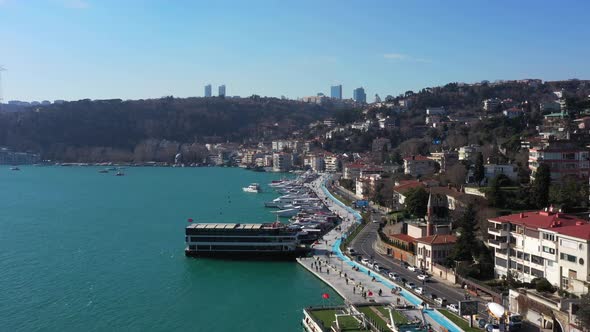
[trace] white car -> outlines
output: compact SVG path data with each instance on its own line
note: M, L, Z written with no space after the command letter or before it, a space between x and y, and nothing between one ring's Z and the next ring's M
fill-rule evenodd
M416 287L414 283L412 282L407 282L406 281L405 286L408 288L412 290Z
M364 265L368 265L369 263L369 259L365 258L364 257L361 261L362 264Z
M459 309L457 305L455 304L450 304L446 306L447 310L448 310L456 314L459 314Z
M440 297L435 299L435 302L441 306L443 306L447 304L447 302L446 298L440 298Z
M415 266L408 266L407 269L413 272L415 272L419 269Z
M399 279L399 275L396 273L392 272L391 271L388 275L390 279L395 280L393 281L397 281Z
M417 276L418 279L423 281L427 281L429 278L429 276L425 274L421 274Z
M376 262L375 265L374 263L372 267L375 271L379 272L380 270L380 268L378 264Z
M419 294L423 295L425 292L423 288L424 287L418 287L414 289L415 292Z

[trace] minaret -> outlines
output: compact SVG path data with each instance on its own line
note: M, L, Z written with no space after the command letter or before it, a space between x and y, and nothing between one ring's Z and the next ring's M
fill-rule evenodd
M429 197L427 207L427 219L426 232L426 236L430 236L433 235L432 232L432 207L433 209L432 202L432 195L430 191L429 192Z

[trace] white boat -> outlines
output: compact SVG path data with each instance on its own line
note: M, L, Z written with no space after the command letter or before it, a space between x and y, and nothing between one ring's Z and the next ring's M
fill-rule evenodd
M300 209L296 207L292 208L290 208L282 210L272 211L273 214L274 212L277 216L282 217L291 217L296 215L299 213Z
M260 186L260 185L256 183L253 183L248 186L249 187L244 187L242 188L244 192L254 193L258 193L261 191Z

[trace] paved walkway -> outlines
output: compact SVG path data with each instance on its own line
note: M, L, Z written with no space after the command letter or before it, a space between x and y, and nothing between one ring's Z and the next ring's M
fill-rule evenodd
M346 261L332 253L332 249L339 241L351 226L356 223L355 218L347 209L337 204L327 197L322 189L322 184L327 179L324 175L307 185L323 200L328 208L342 219L340 226L333 229L323 237L323 241L314 246L313 256L297 260L301 265L314 274L340 294L345 300L354 303L375 303L401 305L412 304L402 296L392 293L391 289L393 282L382 283L383 277L365 268L358 269L351 261ZM436 331L442 331L441 325L428 315L426 319Z

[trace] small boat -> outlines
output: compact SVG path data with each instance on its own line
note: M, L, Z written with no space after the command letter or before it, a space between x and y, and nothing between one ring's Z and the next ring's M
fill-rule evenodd
M106 169L108 171L117 171L117 168L113 167Z
M279 217L292 217L298 214L300 210L299 208L289 208L287 209L280 210L274 211L271 212L275 214Z
M97 171L100 173L106 173L110 172L106 169L102 169L102 170Z
M119 171L116 173L116 176L124 176L125 174L123 172Z
M10 170L15 171L20 171L20 168L18 167L11 167Z
M244 187L242 188L244 192L254 193L258 193L261 191L260 186L260 185L256 183L253 183L248 186L249 187Z

